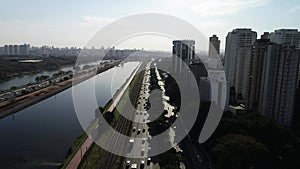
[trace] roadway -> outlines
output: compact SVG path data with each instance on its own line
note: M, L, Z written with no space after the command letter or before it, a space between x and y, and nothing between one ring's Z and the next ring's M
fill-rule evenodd
M149 120L149 114L146 110L146 106L148 101L150 91L149 87L150 83L150 66L151 62L149 62L146 66L141 88L139 95L139 98L137 103L137 107L136 111L134 115L134 121L132 124L131 137L134 138L144 138L142 139L134 139L133 147L132 145L131 147L129 142L127 149L128 153L128 156L133 157L140 157L138 158L126 158L123 163L123 168L126 169L132 168L136 168L143 169L141 168L150 169L157 169L159 168L158 164L155 164L151 162L151 158L147 158L150 153L151 147L149 144L148 140L152 138L149 132L150 129L147 123Z
M122 115L120 118L115 127L114 126L115 130L111 134L109 140L109 144L111 144L113 149L112 148L112 152L116 152L119 151L115 149L121 148L118 146L119 138L120 134L117 133L127 134L126 133L126 126L130 126L128 125L132 123L131 122L125 118L125 117L129 117L131 115L135 115L132 113L134 110L133 111L129 105L128 107L124 107L123 112L124 113L128 114L124 117ZM101 158L100 163L98 167L100 169L110 169L114 166L117 158L117 155L115 155L107 151L106 150ZM141 63L132 74L131 76L127 82L122 89L113 100L115 100L114 101L111 106L107 111L108 113L113 112L115 108L120 101L120 100L125 98L121 97L124 95L125 91L129 89L129 85L139 69L141 65ZM98 131L97 126L94 131ZM124 145L124 149L126 148Z

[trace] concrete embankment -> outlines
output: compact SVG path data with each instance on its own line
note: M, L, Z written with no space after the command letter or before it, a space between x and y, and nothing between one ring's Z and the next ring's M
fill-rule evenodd
M67 89L73 86L71 85L73 84L77 84L82 82L94 76L95 76L95 72L90 73L82 75L82 76L64 81L56 84L55 85L51 85L47 87L22 96L7 100L7 101L0 103L0 118L2 118L9 115L17 112L23 109L41 101L50 97ZM108 67L106 67L101 70L97 72L98 74L103 72L111 68L112 68L120 63L119 61L118 61Z

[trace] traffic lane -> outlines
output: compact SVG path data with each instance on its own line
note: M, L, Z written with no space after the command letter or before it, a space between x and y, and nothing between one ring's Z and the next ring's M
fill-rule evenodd
M147 100L149 96L149 85L147 84L149 80L149 77L144 76L143 83L141 89L141 91L137 107L137 112L135 115L135 120L133 121L139 122L133 124L134 131L132 131L131 135L135 138L145 138L141 140L136 140L134 144L138 145L142 145L141 146L137 146L137 148L132 149L132 154L133 152L135 156L139 156L142 155L146 157L144 158L139 159L135 158L131 159L127 159L127 161L130 160L132 165L133 164L138 164L139 168L142 162L140 161L144 161L144 168L152 168L151 165L152 167L151 163L148 167L147 159L148 151L149 144L147 140L149 135L148 130L148 125L146 124L147 118L148 120L149 115L145 109L144 107ZM139 154L139 153L143 153L144 154Z
M146 123L143 123L143 121L148 117L144 114L140 115L136 115L136 117L135 121L137 121L140 123L134 123L133 127L135 127L135 129L136 130L132 131L132 136L138 138L145 138L141 140L136 140L134 144L137 145L137 146L132 149L131 154L132 152L134 156L138 157L142 156L145 158L137 158L127 159L127 161L130 160L131 162L131 164L136 164L139 166L141 166L142 161L144 161L144 168L151 168L151 165L148 166L147 164L147 160L148 150L149 144L147 140L149 134L148 131L148 127ZM139 105L138 107L140 111L142 111L144 110L142 105ZM146 115L148 115L147 113Z
M142 96L139 100L139 104L137 105L137 109L140 111L135 114L135 120L133 120L139 123L133 123L133 128L135 128L133 132L132 130L131 136L132 134L133 138L147 137L146 132L142 132L145 131L146 131L146 124L144 123L143 122L145 118L145 116L144 118L145 112L143 106L144 102L145 104L145 99L142 99L145 97L143 93L144 93L145 89L149 88L147 87L149 86L143 86L142 89L140 96ZM138 157L145 154L146 147L148 147L148 142L146 142L146 139L141 140L139 139L140 140L135 140L134 145L141 145L141 147L137 146L133 146L135 147L129 152L134 154L134 156ZM133 159L126 159L132 162L129 163L131 164L138 164L139 167L140 165L140 164L143 159L131 158ZM143 81L144 83L145 81L145 77ZM144 153L142 154L139 153ZM128 165L127 167L129 168Z

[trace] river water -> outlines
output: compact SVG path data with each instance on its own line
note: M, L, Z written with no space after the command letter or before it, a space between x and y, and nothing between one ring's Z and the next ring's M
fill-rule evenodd
M13 86L17 86L16 87L24 85L30 83L34 83L37 76L46 75L52 77L52 75L58 72L59 71L46 71L39 73L35 74L25 75L17 77L14 77L7 81L1 82L0 83L0 90L4 90L9 89ZM73 68L74 67L71 66L60 69L60 70L65 71L73 70Z
M72 97L72 88L70 88L54 96L48 98L13 115L0 119L0 168L9 169L36 169L43 168L48 169L57 168L62 161L64 160L68 150L77 137L81 135L83 131L79 123L74 109ZM98 105L101 106L105 105L112 97L115 92L126 80L138 65L138 62L128 62L123 64L119 67L115 67L77 85L78 88L82 88L88 83L95 83L96 88L95 89ZM114 76L113 85L111 85L110 78Z

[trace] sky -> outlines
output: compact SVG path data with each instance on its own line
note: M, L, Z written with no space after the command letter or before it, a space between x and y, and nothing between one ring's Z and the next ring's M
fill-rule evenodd
M0 0L1 7L0 14L0 46L7 44L19 44L28 43L33 46L40 46L45 45L63 47L69 46L84 47L92 36L103 27L110 23L127 16L144 13L158 13L171 15L184 20L190 23L200 30L207 38L215 34L220 37L222 50L225 46L225 39L228 32L236 28L251 28L258 33L258 36L266 31L271 32L276 29L285 28L293 28L300 29L300 0L105 0L107 1L99 0L63 0L25 0Z

